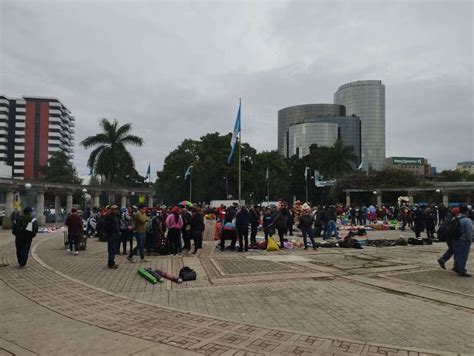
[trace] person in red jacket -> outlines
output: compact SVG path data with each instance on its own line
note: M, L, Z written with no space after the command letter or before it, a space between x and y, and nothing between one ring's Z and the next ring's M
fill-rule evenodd
M83 233L83 223L82 219L78 213L76 208L71 208L71 214L69 214L65 221L65 224L68 228L68 236L69 248L68 252L72 254L78 255L78 246L79 242L82 237Z

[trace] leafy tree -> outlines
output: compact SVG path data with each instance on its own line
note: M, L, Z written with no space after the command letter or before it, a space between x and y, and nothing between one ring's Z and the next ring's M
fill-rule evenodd
M310 164L311 168L318 169L325 178L339 178L354 171L354 166L357 162L357 157L353 152L353 147L344 145L342 140L338 139L332 147L319 147L313 144L310 148L310 152L307 158Z
M445 170L441 172L438 175L435 180L441 182L455 182L470 181L474 181L474 174L470 174L470 173L466 171L454 170Z
M48 165L42 166L40 167L41 179L48 182L60 183L73 184L80 184L81 180L78 175L69 158L63 151L58 151L53 153L51 157L48 161Z
M119 182L119 175L132 175L134 170L134 159L126 148L126 145L143 146L143 139L137 136L130 134L132 127L131 122L120 126L117 120L110 121L104 118L99 122L103 132L86 138L80 143L85 149L95 147L90 154L87 164L90 168L94 170L96 174L101 175L106 183L115 184Z

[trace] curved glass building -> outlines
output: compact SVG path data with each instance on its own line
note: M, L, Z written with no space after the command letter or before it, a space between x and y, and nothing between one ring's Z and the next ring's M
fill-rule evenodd
M305 105L298 105L285 108L278 111L278 150L280 154L286 157L289 157L289 129L291 125L301 123L306 119L325 116L345 116L345 108L343 105L333 104L307 104Z
M340 86L334 95L334 103L345 106L347 115L355 115L361 118L361 139L362 153L364 157L363 161L363 169L371 169L380 170L384 168L385 162L385 87L380 80L369 80L365 81L357 81Z
M329 147L333 145L337 139L339 128L336 123L318 122L304 122L289 127L289 157L296 155L301 158L309 154L309 149L312 144L317 144L318 146Z

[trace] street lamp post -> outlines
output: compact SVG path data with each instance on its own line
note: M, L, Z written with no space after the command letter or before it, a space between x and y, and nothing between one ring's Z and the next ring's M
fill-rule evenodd
M32 186L30 183L26 183L24 186L26 191L25 202L25 207L29 206L29 191L31 190Z
M83 188L82 191L83 196L84 200L84 217L86 214L86 196L87 192L88 192L86 188Z

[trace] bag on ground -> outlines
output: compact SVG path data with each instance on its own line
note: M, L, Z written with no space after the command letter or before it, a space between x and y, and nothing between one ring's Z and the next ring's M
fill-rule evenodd
M268 239L266 251L279 251L279 249L278 244L272 239L274 238L269 237Z
M195 271L189 267L185 266L180 270L179 275L179 276L182 280L183 281L191 281L196 280L197 276Z

